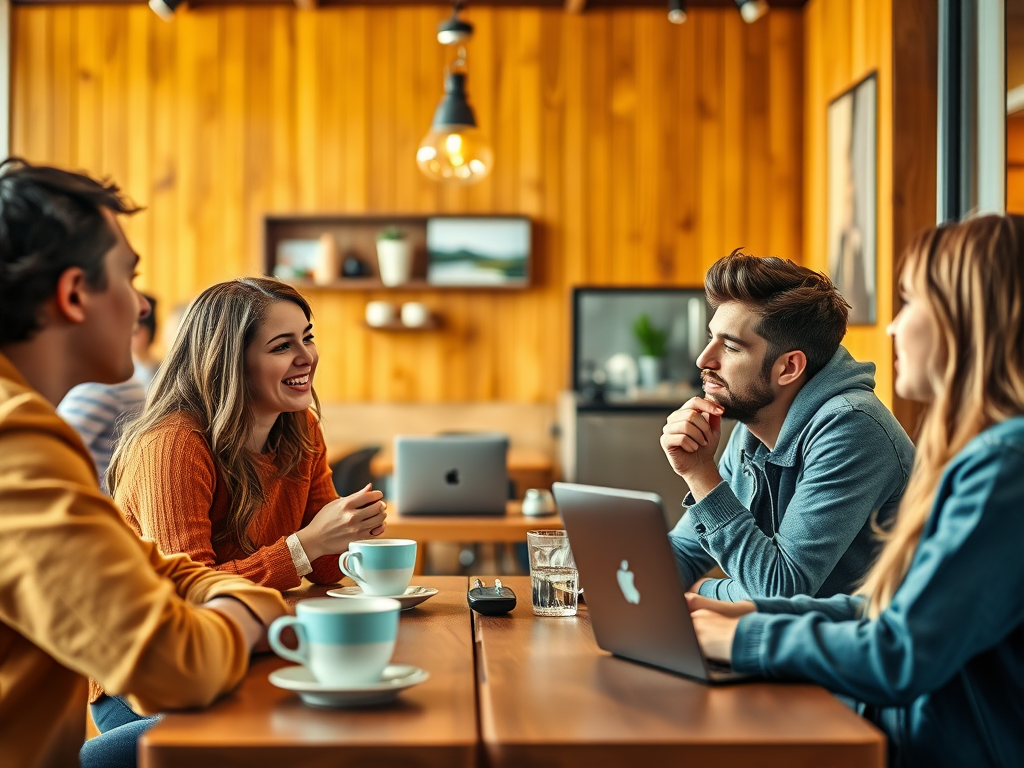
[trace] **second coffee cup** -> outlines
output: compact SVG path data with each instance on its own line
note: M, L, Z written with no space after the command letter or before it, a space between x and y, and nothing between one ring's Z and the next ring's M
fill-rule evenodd
M401 605L397 600L386 598L373 598L354 600L340 600L333 598L316 598L298 602L295 616L282 616L269 626L268 641L278 655L306 666L318 682L324 685L341 687L379 682L383 671L391 659L396 641ZM292 650L280 642L281 631L288 626L293 626L299 642L298 648Z
M348 551L342 553L339 559L339 567L344 574L356 581L366 595L381 596L403 595L408 586L415 567L417 542L413 540L404 539L357 540L350 544Z

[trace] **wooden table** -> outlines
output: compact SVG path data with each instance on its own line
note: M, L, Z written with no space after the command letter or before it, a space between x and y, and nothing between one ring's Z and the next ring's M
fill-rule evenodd
M508 502L505 516L497 515L489 516L456 514L448 516L436 515L404 515L389 502L384 537L414 539L422 545L439 542L525 543L527 531L542 529L563 529L561 519L557 514L540 517L527 517L521 513L521 502ZM417 548L416 573L422 573L423 545Z
M493 768L541 765L550 768L613 766L702 766L729 767L818 766L869 768L885 766L885 737L825 690L807 685L752 683L713 687L609 655L596 646L586 606L573 618L542 618L532 616L529 577L503 577L503 582L517 592L518 606L508 617L483 617L473 614L477 653L480 728L487 764ZM483 577L489 585L494 577Z
M440 589L440 593L416 608L402 614L394 662L418 665L430 673L429 681L400 693L397 703L383 707L354 710L315 709L302 704L297 694L271 686L267 674L289 663L269 654L260 656L239 688L205 711L169 714L141 738L140 768L225 768L233 765L248 768L300 766L307 768L326 766L426 766L476 768L478 747L473 649L466 598L467 578L450 576L422 578L418 583ZM324 595L326 587L308 587L285 594L291 600Z

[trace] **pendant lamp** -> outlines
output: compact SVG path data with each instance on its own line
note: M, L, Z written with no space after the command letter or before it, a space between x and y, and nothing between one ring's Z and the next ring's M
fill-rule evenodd
M438 181L471 184L483 179L492 169L493 155L490 147L477 125L474 113L468 102L466 90L466 57L464 45L472 35L473 26L458 18L460 3L455 2L452 17L439 24L437 40L446 47L459 46L454 61L447 69L445 79L445 93L435 112L430 129L422 141L417 152L417 164L428 177Z

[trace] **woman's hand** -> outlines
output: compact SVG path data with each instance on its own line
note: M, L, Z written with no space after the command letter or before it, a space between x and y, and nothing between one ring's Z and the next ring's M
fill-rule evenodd
M707 658L726 663L731 663L731 654L733 641L739 621L739 617L724 616L716 612L705 609L698 609L691 614L695 631L703 653Z
M346 550L352 541L379 535L383 532L386 515L386 504L380 491L373 490L369 483L365 488L352 495L335 500L325 505L307 526L296 534L310 562L324 555L341 553Z
M685 596L691 614L699 610L707 610L715 612L723 616L733 617L737 618L743 615L756 611L756 605L751 601L727 602L704 597L694 592L687 592Z

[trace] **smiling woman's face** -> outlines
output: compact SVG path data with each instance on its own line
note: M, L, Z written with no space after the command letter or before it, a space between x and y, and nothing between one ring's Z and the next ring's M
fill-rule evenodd
M245 353L245 373L252 400L252 407L256 418L275 418L282 413L303 411L313 404L312 383L318 360L318 354L313 340L312 327L301 308L290 301L277 301L268 308L265 319Z
M935 396L933 382L938 371L938 331L936 321L924 298L916 287L908 270L904 269L899 286L903 306L886 331L893 338L896 361L896 392L901 398L922 402L930 402Z

